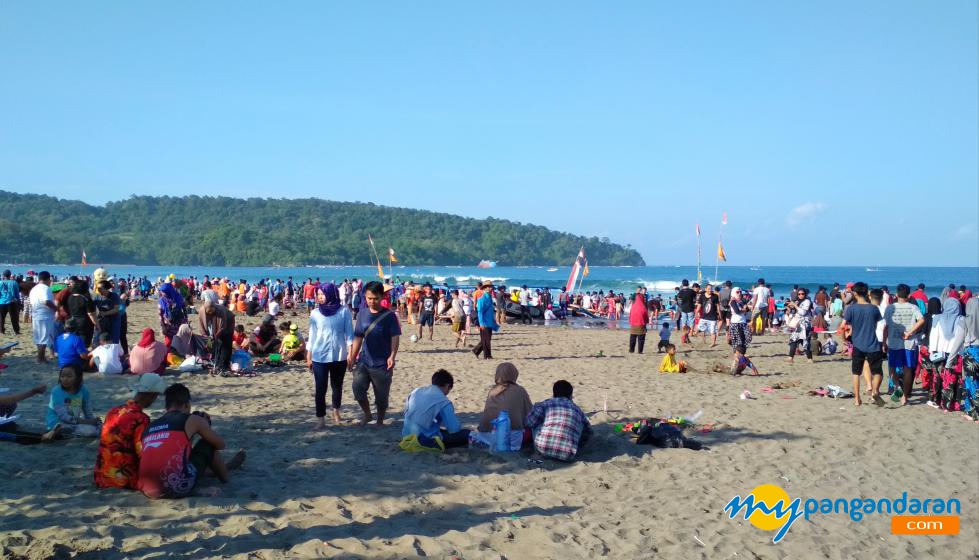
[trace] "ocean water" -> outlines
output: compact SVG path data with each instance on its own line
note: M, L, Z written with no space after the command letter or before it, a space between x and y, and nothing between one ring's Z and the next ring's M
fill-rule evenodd
M979 267L882 267L878 270L869 271L862 267L742 267L724 266L719 269L717 281L731 280L742 288L752 286L762 277L777 295L786 295L795 284L813 289L821 285L830 288L836 282L864 281L872 287L888 286L892 292L898 283L907 283L913 287L920 282L926 285L928 293L938 293L941 287L953 282L957 285L965 284L975 291L979 285ZM394 277L415 282L447 283L451 286L472 286L488 278L498 285L559 288L567 284L571 266L551 267L501 267L481 269L475 267L395 266L390 271ZM143 266L119 265L104 265L110 274L120 276L135 275L148 277L152 280L173 273L180 277L208 275L253 281L263 278L303 281L307 278L335 281L351 278L374 279L378 276L376 266L325 266L296 268ZM605 267L590 266L588 276L583 279L582 289L631 293L637 286L646 286L651 292L669 294L684 279L697 280L696 266ZM25 265L4 265L16 273L45 270L60 276L81 273L91 274L97 266ZM702 269L704 281L714 281L714 267ZM385 267L385 276L390 270Z

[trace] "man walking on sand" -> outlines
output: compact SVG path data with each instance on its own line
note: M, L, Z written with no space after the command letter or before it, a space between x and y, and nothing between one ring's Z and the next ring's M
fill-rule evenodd
M880 406L884 404L879 392L883 374L882 367L884 356L876 332L878 323L882 318L879 308L868 301L868 286L862 282L857 282L851 288L856 302L846 307L840 329L845 336L849 334L853 347L851 368L856 406L861 406L860 379L865 361L872 376L871 395L874 403Z
M365 414L359 426L365 426L373 420L367 393L368 387L373 387L374 397L377 412L376 427L382 427L388 405L393 372L400 342L401 328L395 313L382 308L381 303L384 293L383 285L373 280L365 286L364 291L367 307L366 312L360 313L355 323L353 344L348 358L348 369L354 371L352 386L354 397Z
M756 286L753 291L752 299L750 303L752 311L749 327L758 334L763 334L769 323L769 300L771 297L771 290L766 286L764 278L760 278ZM761 330L756 330L756 320L760 316L762 321Z

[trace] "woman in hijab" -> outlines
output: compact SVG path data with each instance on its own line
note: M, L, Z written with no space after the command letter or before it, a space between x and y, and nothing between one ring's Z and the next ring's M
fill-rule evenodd
M170 348L172 352L184 358L193 354L193 334L189 324L185 323L179 326L177 334L172 338Z
M643 354L646 331L646 326L649 320L649 316L645 299L642 295L639 290L637 290L632 303L629 314L630 335L629 340L629 352L634 353L638 343L638 353Z
M957 298L948 297L941 304L941 315L932 315L933 304L929 301L929 311L932 316L928 347L930 354L929 358L935 367L938 377L933 384L932 400L927 403L931 406L948 411L958 409L958 389L961 378L961 361L958 354L962 349L966 334L965 320L960 314L960 303Z
M326 403L325 399L328 388L332 389L332 416L334 423L340 424L342 420L340 413L343 384L350 347L353 341L353 324L350 308L341 304L338 288L332 283L322 284L317 292L317 307L311 312L306 355L307 365L314 377L315 391L314 396L316 423L318 429L325 428Z
M728 334L728 341L733 351L733 364L731 370L732 375L737 373L739 364L743 363L743 359L753 336L752 331L748 324L751 311L748 305L743 302L742 291L739 287L733 287L731 291L730 304L731 319Z
M492 423L498 416L501 411L507 411L510 421L511 428L510 439L510 449L518 449L524 439L524 421L533 408L533 404L526 390L516 382L520 373L512 363L504 362L497 366L495 376L495 385L490 389L480 419L476 436L482 443L492 447L493 441L491 434L493 427Z
M187 322L184 299L176 288L171 283L167 282L162 284L159 289L159 311L161 326L161 331L164 337L166 345L169 346L172 338L176 335L179 329L180 325Z
M166 345L156 340L154 329L147 328L143 330L141 338L137 345L132 350L130 354L130 370L132 374L155 373L160 374L164 373L166 365L167 349Z
M961 351L962 361L962 389L960 393L960 408L968 419L979 422L979 295L970 296L971 296L965 304L965 316L964 321L966 334L964 344L965 348Z

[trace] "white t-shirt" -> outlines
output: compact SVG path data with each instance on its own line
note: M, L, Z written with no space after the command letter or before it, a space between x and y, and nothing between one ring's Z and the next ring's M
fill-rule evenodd
M586 294L585 293L582 299L582 307L587 309L591 307L591 299L590 295Z
M753 296L755 300L754 310L768 309L768 299L770 296L770 289L766 286L757 286L753 291Z
M32 288L29 295L29 299L31 306L33 316L41 320L46 320L54 317L54 311L44 304L48 301L54 302L52 292L49 286L41 283L39 283Z
M280 305L277 301L273 300L268 303L269 311L269 315L275 316L279 313Z
M122 368L121 359L123 354L120 344L111 344L104 345L100 345L91 352L100 373L113 374L118 374L122 372Z
M520 305L528 305L530 296L530 291L524 289L519 292L518 300Z

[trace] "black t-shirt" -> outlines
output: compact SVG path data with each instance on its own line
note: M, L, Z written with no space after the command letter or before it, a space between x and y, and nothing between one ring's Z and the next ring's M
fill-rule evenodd
M434 293L427 295L423 295L421 299L421 313L434 313L436 308L437 298Z
M695 301L696 293L691 288L685 287L678 292L676 297L680 308L680 311L684 313L693 313L695 306Z
M715 321L718 319L718 303L719 299L717 293L712 293L709 297L705 294L699 295L698 303L701 307L701 319Z
M67 308L70 316L81 322L77 327L81 329L92 324L88 317L88 313L94 313L96 309L93 301L89 295L85 294L72 294L68 297L67 304Z

